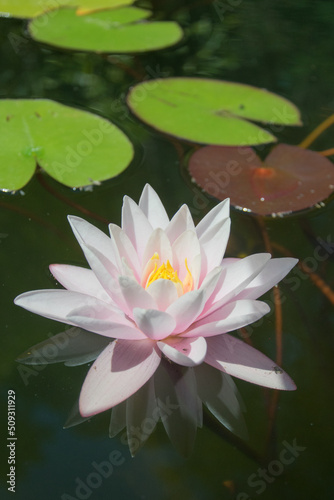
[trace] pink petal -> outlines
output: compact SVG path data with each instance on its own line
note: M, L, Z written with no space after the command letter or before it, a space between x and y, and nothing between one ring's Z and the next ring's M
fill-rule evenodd
M147 337L130 321L120 314L116 314L112 311L106 308L105 309L85 306L74 310L67 316L67 321L86 330L108 337L129 340L141 340Z
M202 251L202 264L201 275L204 277L213 269L217 266L221 265L228 241L230 232L230 228L231 222L229 218L210 227L199 240Z
M178 295L177 290L175 285L172 281L165 279L158 279L151 284L147 289L147 291L153 298L157 304L157 308L161 311L165 311L174 301L178 299Z
M212 312L221 307L239 294L262 270L271 257L270 254L263 253L259 254L255 254L238 260L233 263L228 259L226 268L223 259L222 268L223 270L220 279L217 284L216 290L216 294L213 294L210 300L210 308L208 302L205 312L205 314Z
M188 230L195 231L195 226L191 214L187 205L182 205L180 209L175 214L166 228L166 233L172 245L176 239L183 233Z
M195 321L201 312L204 306L205 302L205 295L204 291L200 290L194 290L196 291L191 291L183 295L176 301L170 305L166 311L169 314L175 319L176 325L174 332L174 334L183 332L185 330Z
M114 266L119 269L120 267L120 258L117 247L111 239L107 235L91 224L81 218L73 216L68 216L68 219L75 236L83 251L89 263L90 263L86 255L85 250L86 247L90 247L97 250Z
M193 289L197 289L198 288L201 272L202 262L202 258L201 254L198 254L193 257L192 261L188 263L188 258L187 260L188 266L193 278L193 282L194 284Z
M132 199L125 195L122 210L122 228L129 238L133 245L138 255L140 264L142 262L143 254L150 236L153 230L152 226L142 211Z
M196 231L199 238L203 237L207 231L210 231L212 227L216 225L217 223L229 218L229 213L230 201L227 197L227 199L221 202L215 207L200 221L196 227Z
M172 265L178 272L179 278L182 282L187 274L187 270L185 265L185 261L187 258L187 264L190 269L193 260L196 256L201 254L200 246L198 240L197 236L195 232L190 230L187 230L180 235L172 245L173 255L173 261Z
M148 337L155 340L159 340L166 337L172 333L176 325L175 320L170 315L165 312L159 311L155 309L146 309L135 308L133 311L133 315L139 329Z
M172 250L169 240L165 232L161 228L157 228L151 234L146 246L143 256L143 263L144 265L152 258L155 253L158 253L160 260L160 264L165 263L169 260L171 262L173 257Z
M255 299L261 296L270 289L282 280L298 262L298 259L290 258L276 258L268 261L267 263L260 273L249 283L245 289L240 292L236 298L247 299Z
M51 272L57 281L68 290L87 294L107 302L110 302L110 298L92 270L75 266L58 264L54 264L49 266Z
M122 276L119 279L120 288L129 310L132 318L132 312L134 308L152 309L156 309L157 305L152 296L140 285L135 280Z
M118 281L119 276L119 272L107 257L96 248L89 246L84 246L85 255L97 278L103 287L116 305L121 309L125 311L126 309L126 305L123 296L120 292L120 289Z
M222 268L218 265L217 267L211 270L205 277L200 287L200 290L204 290L206 299L207 300L210 298L215 289L222 272Z
M15 298L14 303L29 311L47 318L69 324L73 324L68 320L68 316L71 312L79 307L88 307L97 308L102 307L110 308L111 312L115 310L111 305L101 301L96 298L81 293L64 290L38 290L24 293Z
M207 345L206 341L202 336L194 339L174 337L165 342L160 341L157 344L164 355L168 357L172 361L180 365L190 367L198 365L204 361L207 351Z
M144 188L141 196L139 202L139 206L143 212L146 216L150 223L153 228L160 228L164 229L169 223L169 219L165 209L159 197L153 188L147 183Z
M188 331L181 334L182 337L194 337L199 336L209 337L232 331L247 325L256 321L262 317L270 311L270 307L266 303L255 300L239 300L228 304L193 324L193 325Z
M129 238L125 232L118 226L114 224L109 224L109 231L111 240L113 240L118 250L121 259L125 259L127 263L133 270L138 281L140 280L141 264L139 261L137 253Z
M118 340L110 344L101 354L96 360L90 369L83 384L79 400L79 407L82 417L91 416L104 411L120 403L139 390L155 372L160 362L160 355L157 348L153 342L148 340L140 341L134 341Z
M257 350L238 339L227 334L211 338L207 340L208 348L205 362L218 369L231 375L252 383L271 388L285 390L295 390L296 386L290 377L271 360Z

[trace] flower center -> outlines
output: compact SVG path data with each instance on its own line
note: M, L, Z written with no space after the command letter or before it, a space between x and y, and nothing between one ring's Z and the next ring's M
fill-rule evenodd
M177 270L174 269L170 263L168 259L166 263L162 263L158 268L158 263L160 263L160 259L158 253L154 253L148 264L151 268L147 279L145 288L147 288L155 281L159 279L166 279L172 281L175 285L177 289L179 296L191 290L193 286L193 280L192 275L188 267L187 263L187 259L185 259L185 265L187 272L186 278L182 281L179 279Z

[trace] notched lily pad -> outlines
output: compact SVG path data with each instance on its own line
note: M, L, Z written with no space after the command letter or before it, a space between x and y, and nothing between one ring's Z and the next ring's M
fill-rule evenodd
M244 211L264 215L284 215L299 211L315 206L328 197L334 191L334 168L332 163L325 157L316 152L285 144L280 144L274 147L263 162L252 149L247 147L232 148L208 146L201 148L192 155L189 161L189 172L194 180L204 191L220 200L230 197L232 205Z
M225 145L254 145L273 142L277 139L269 132L246 120L250 120L269 124L290 125L301 125L300 112L291 102L270 92L247 85L215 80L195 78L166 78L147 81L134 86L128 94L127 102L133 113L146 123L162 132L190 141L204 144Z
M50 100L8 100L0 100L0 189L10 191L21 189L33 176L37 164L56 180L69 187L80 187L96 183L114 177L124 170L132 160L134 152L132 144L122 131L109 121L91 113L83 111L60 104Z
M74 9L60 9L52 13L52 17L46 14L32 20L29 25L30 34L35 40L59 47L75 50L81 50L99 52L115 52L119 53L136 52L141 52L161 49L175 44L182 38L183 34L182 30L176 22L142 22L152 15L150 11L133 7L125 7L81 16L77 16Z
M63 7L76 7L76 11L77 15L83 15L97 10L110 9L133 4L135 0L0 0L0 16L8 17L27 18L34 18L46 12L48 13L48 17L51 19L54 14L54 10Z

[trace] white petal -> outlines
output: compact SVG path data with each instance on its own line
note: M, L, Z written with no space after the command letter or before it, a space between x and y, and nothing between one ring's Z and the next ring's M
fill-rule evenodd
M200 221L196 227L196 231L199 238L203 236L206 231L210 231L210 228L215 225L219 222L224 220L229 217L229 211L230 201L228 198L221 202L215 207Z
M190 230L195 232L195 228L193 220L191 214L187 205L182 205L181 207L175 214L166 228L166 233L171 243L172 243L184 232Z
M114 311L114 308L110 305L95 298L81 293L64 290L37 290L24 293L15 298L14 303L28 310L29 311L47 318L73 325L67 318L70 313L79 307L90 307L99 309L104 307L109 308L110 311Z
M186 338L174 337L169 339L168 338L168 343L160 341L157 344L165 356L166 356L172 361L180 365L189 367L198 365L202 363L206 356L207 348L206 341L202 336L194 339Z
M132 312L134 308L152 309L156 309L157 305L155 301L151 295L138 283L132 279L125 277L121 276L119 279L120 288L127 305L132 317Z
M89 259L85 253L85 249L87 246L97 250L118 269L120 268L120 258L117 247L111 239L107 235L91 224L81 218L74 216L68 216L68 219L75 236L83 251L90 265Z
M277 367L275 363L260 352L242 341L227 334L207 339L208 344L208 348L205 362L218 369L231 375L252 383L271 388L285 390L293 390L297 388L292 380L281 368Z
M214 291L222 272L222 268L219 266L215 267L217 268L212 269L205 277L200 287L200 290L204 290L205 294L206 300L208 300Z
M107 337L128 340L141 340L147 337L129 321L125 317L118 314L112 314L112 312L108 310L103 311L101 308L97 311L94 307L90 308L90 307L85 306L74 310L68 315L67 320L70 324L74 324L84 329Z
M261 254L254 254L231 263L230 259L227 260L227 266L224 266L224 259L222 263L222 273L216 287L216 292L212 295L211 300L212 304L210 308L206 307L202 316L208 314L221 307L239 294L262 270L271 257L270 254L263 253Z
M147 291L153 298L157 304L157 308L161 311L165 311L174 301L178 299L178 295L177 290L175 284L171 280L163 279L158 279L151 284L147 289Z
M139 261L137 253L132 243L126 233L118 226L114 224L109 224L110 237L114 242L117 247L119 254L121 259L125 259L128 265L132 269L135 274L138 281L140 280L141 264Z
M235 330L258 320L270 311L270 307L266 303L256 300L239 300L228 304L219 309L202 319L193 324L193 325L188 331L181 334L182 337L195 337L200 335L205 337L209 337L218 335Z
M167 259L171 262L173 257L172 250L169 240L165 232L161 228L157 228L151 234L146 246L143 256L143 266L152 258L155 253L158 253L160 259L160 263L167 263Z
M229 218L214 225L209 228L199 240L202 251L202 265L201 274L203 278L214 268L221 265L228 241L230 232L230 228L231 222Z
M297 263L299 259L289 258L275 258L268 261L267 263L260 273L249 283L245 289L240 292L236 298L247 299L255 299L261 296L284 278Z
M95 275L114 303L122 310L126 311L126 303L120 291L118 280L119 276L119 272L107 257L96 248L89 246L85 246L83 245L86 257L90 264Z
M188 272L186 268L185 262L186 258L189 269L191 266L194 258L201 253L200 247L196 233L190 230L188 230L180 235L172 245L173 255L173 268L177 269L179 278L182 282L186 276Z
M164 229L169 223L169 219L165 209L159 197L153 188L147 183L144 188L141 196L139 202L139 206L148 219L150 223L153 228L160 228Z
M68 290L87 294L107 302L110 302L110 298L92 270L75 266L58 264L54 264L49 266L51 272L57 281Z
M152 226L142 211L132 199L125 195L122 210L122 228L131 241L138 255L140 264L142 262L143 254L150 236L153 230Z
M172 333L176 325L175 321L170 315L165 312L160 311L153 309L146 309L135 308L133 311L133 315L139 329L148 337L155 340L159 340L166 337Z
M202 290L195 290L187 293L183 295L176 301L171 304L166 311L169 314L174 318L176 323L176 327L174 331L174 334L182 332L188 328L197 318L201 312L205 304L205 292Z
M188 263L188 266L193 278L193 282L194 284L193 289L197 289L199 284L201 273L202 262L202 258L201 254L198 254L193 257L192 261Z
M156 347L154 342L148 340L140 341L132 341L118 340L110 344L97 359L89 370L81 390L79 401L80 412L83 417L87 416L91 416L104 411L120 403L139 390L155 372L160 362L160 355Z

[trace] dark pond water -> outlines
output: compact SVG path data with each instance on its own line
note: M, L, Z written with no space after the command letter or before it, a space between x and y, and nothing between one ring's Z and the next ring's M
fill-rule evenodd
M308 265L315 274L308 276L297 270L289 284L282 285L283 347L283 366L296 382L298 391L280 394L273 422L268 419L271 394L243 381L236 381L245 404L249 441L242 443L218 430L210 422L198 431L194 452L187 461L176 454L161 425L134 459L120 437L108 439L109 415L103 414L82 425L66 430L62 428L87 370L86 366L72 368L61 365L51 365L23 376L14 359L29 347L60 331L62 325L31 314L13 305L13 298L23 291L55 287L47 266L55 262L84 265L83 257L66 220L67 213L83 216L101 228L106 228L97 216L119 224L122 196L127 193L137 201L145 183L149 182L159 193L171 216L183 202L189 204L196 222L217 202L205 196L200 208L196 202L198 193L183 171L183 159L192 146L159 134L144 126L127 111L123 98L130 86L144 79L160 76L205 76L250 84L276 92L294 102L302 112L304 128L284 129L279 135L280 141L296 145L319 123L334 112L334 38L334 3L326 1L275 2L271 0L175 1L163 2L158 0L144 3L154 8L157 16L178 21L186 32L185 41L171 49L134 56L106 56L57 50L34 42L25 34L26 24L18 20L0 19L0 98L48 98L94 112L111 119L125 131L136 145L135 161L126 172L90 191L72 191L47 177L35 177L19 194L2 193L0 198L1 312L2 361L1 365L2 427L1 497L21 500L81 498L126 500L182 498L192 500L239 499L333 499L333 337L334 321L333 298L328 287L334 287L333 236L334 203L329 200L324 207L282 219L264 219L264 226L277 255L279 245ZM248 254L266 250L259 222L249 214L232 211L232 232L228 255ZM6 484L8 449L6 439L7 393L10 389L16 393L16 494L8 493ZM252 334L253 345L275 359L275 318L271 314ZM108 477L92 476L95 464L108 460L113 451L121 462ZM328 129L312 147L322 150L334 147L333 129ZM11 33L23 38L19 46L13 47ZM319 260L319 244L324 247Z

